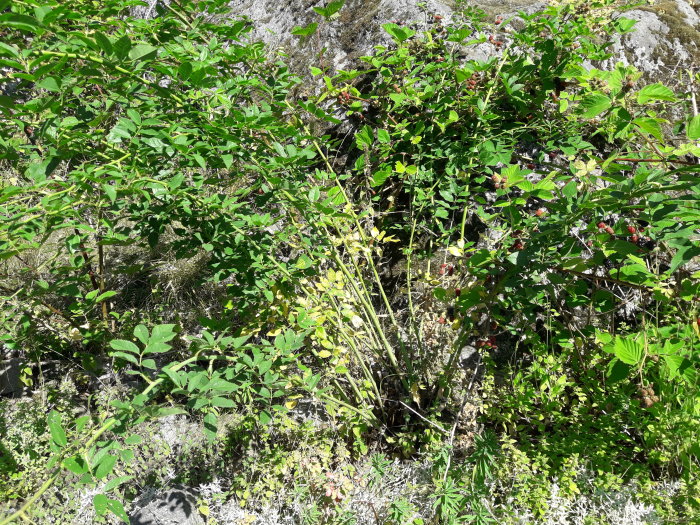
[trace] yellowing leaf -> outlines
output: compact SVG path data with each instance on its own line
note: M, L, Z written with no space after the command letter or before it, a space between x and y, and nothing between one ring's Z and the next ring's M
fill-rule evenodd
M456 246L451 246L448 248L448 252L453 255L457 257L463 256L462 255L462 250Z
M324 350L319 351L318 355L323 359L325 359L331 356L333 354L329 351L324 349Z

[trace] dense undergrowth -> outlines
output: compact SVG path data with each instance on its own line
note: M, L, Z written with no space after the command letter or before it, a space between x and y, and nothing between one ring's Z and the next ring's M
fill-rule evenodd
M488 20L470 7L449 23L435 16L426 32L395 24L384 25L394 44L376 49L359 70L337 72L313 66L305 79L290 74L283 58L248 40L249 22L227 18L223 0L158 3L158 16L145 20L128 16L137 2L2 0L0 4L0 163L1 340L5 353L22 359L22 378L34 398L2 402L1 524L24 519L46 524L83 511L78 494L91 494L96 523L126 517L125 509L146 485L219 483L219 498L255 509L294 482L293 497L306 523L359 523L348 505L362 457L372 455L364 486L376 486L392 469L391 457L424 462L427 479L411 489L426 496L424 509L406 493L372 512L377 523L470 523L545 522L570 502L628 489L664 523L691 523L698 519L698 350L700 117L692 115L693 71L671 87L648 81L630 65L599 71L613 35L634 29L616 2L566 2L508 20ZM174 453L156 439L156 418L178 414L200 420L205 437ZM342 1L317 9L320 24L333 23ZM295 30L303 45L313 45L314 25ZM609 523L600 508L587 514L588 523ZM217 522L204 504L197 510Z

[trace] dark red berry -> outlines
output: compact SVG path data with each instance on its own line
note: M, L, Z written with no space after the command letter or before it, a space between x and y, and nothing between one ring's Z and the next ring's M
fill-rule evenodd
M636 229L634 226L628 226L627 228L628 232L632 234L636 233L637 230Z
M447 274L448 276L452 276L454 272L454 267L453 265L449 265L447 269Z
M639 240L639 239L638 235L632 235L630 238L631 242L636 244Z
M440 267L439 271L439 275L444 275L446 271L447 265L448 264L442 264Z
M534 170L536 166L532 163L529 163L526 165L528 169L533 170Z
M457 288L453 291L455 292L455 296L458 297L461 295L461 289L459 288Z

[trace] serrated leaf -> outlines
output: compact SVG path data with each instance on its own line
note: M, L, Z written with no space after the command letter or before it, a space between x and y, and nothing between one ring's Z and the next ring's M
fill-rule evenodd
M613 351L616 357L623 363L634 366L640 363L643 353L643 346L636 340L630 337L616 337L613 346Z
M580 107L583 111L581 115L585 118L592 118L602 113L611 107L612 101L609 97L601 94L593 94L584 98L580 103Z
M660 100L665 101L676 101L676 96L672 90L660 83L657 83L648 85L641 89L637 94L637 102L640 104L644 104L648 102Z
M631 368L630 366L622 362L618 359L614 359L608 367L607 374L609 380L613 383L625 379L628 375Z

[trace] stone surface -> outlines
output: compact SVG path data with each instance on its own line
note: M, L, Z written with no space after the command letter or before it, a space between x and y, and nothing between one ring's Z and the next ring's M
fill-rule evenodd
M17 358L0 361L0 394L5 395L13 395L22 392L24 385L20 382L21 360Z
M318 53L325 48L321 64L343 69L353 66L358 57L369 54L375 45L385 45L391 41L380 26L394 20L420 31L427 28L433 22L432 15L437 14L448 20L454 16L455 2L448 0L428 0L422 8L416 0L348 0L336 20L324 22L312 11L314 6L323 6L327 2L310 0L233 0L230 4L236 14L248 17L255 23L253 38L264 41L274 49L280 49L289 55L293 69L298 73L306 73L310 65L318 65ZM621 61L633 64L651 77L667 78L668 73L683 68L693 67L700 59L700 4L691 4L683 0L665 0L628 12L623 15L638 21L635 32L618 39L613 48L615 55L609 62ZM533 0L478 0L468 4L482 9L490 16L515 14L520 11L532 12L546 3ZM290 35L294 26L304 26L312 22L319 22L318 34L306 40Z
M135 505L139 509L131 513L130 520L130 525L204 525L204 521L197 510L197 495L191 490L184 487L178 487L154 494L147 492Z

